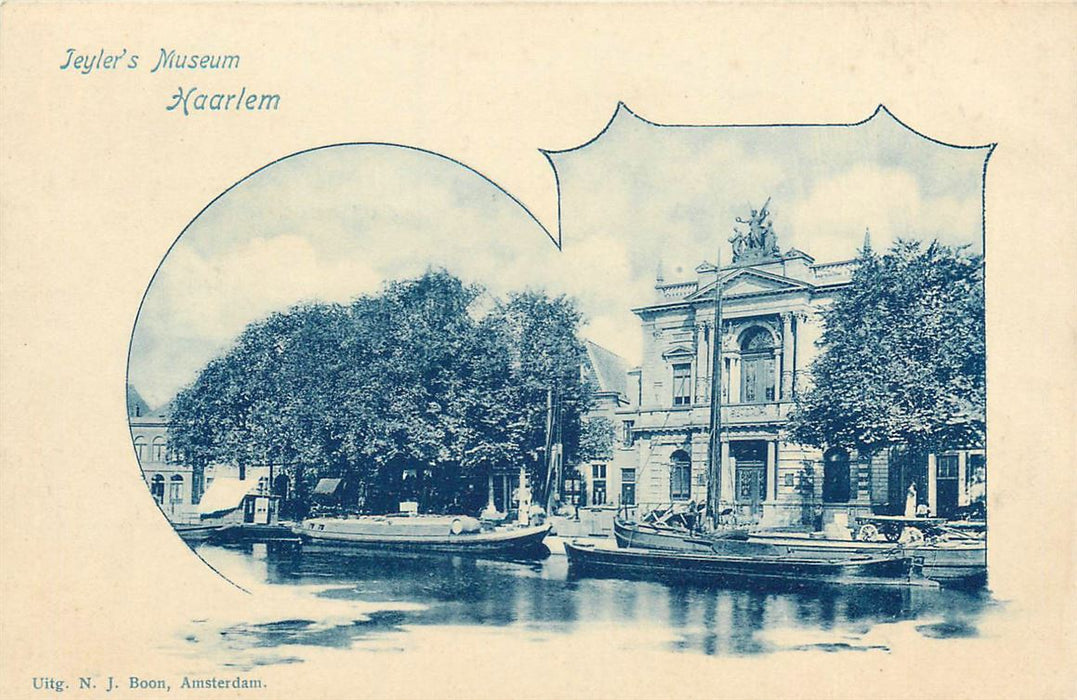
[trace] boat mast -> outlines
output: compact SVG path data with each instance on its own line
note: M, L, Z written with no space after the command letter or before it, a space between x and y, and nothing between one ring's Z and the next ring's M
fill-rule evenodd
M545 436L544 451L543 456L546 463L546 481L544 491L547 513L551 513L555 500L556 479L553 449L554 443L554 390L552 386L547 389Z
M719 243L716 270L714 317L711 338L712 369L711 373L710 412L709 431L707 489L707 512L712 530L718 528L721 503L722 460L720 435L721 427L722 348L722 290L721 277L722 273L721 248Z

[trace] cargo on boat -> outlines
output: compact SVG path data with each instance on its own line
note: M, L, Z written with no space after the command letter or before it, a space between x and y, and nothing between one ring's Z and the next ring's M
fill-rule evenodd
M747 529L733 529L707 533L667 524L663 522L637 522L625 520L619 517L614 519L613 531L618 546L628 548L640 548L709 553L713 553L713 542L718 539L744 539L747 535Z
M541 550L542 542L551 529L551 524L529 524L493 525L465 516L396 514L382 516L321 517L307 518L293 530L306 543L338 544L385 551L442 552L504 555L534 553Z
M874 585L938 586L921 576L919 559L903 553L893 553L873 557L825 559L796 557L784 555L740 555L633 548L617 548L597 546L591 543L565 542L570 569L576 573L696 581L712 584L733 583L770 584L792 586L834 583Z

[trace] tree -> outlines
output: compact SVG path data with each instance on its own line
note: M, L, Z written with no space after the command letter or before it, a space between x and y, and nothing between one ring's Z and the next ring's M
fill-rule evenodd
M510 407L515 418L516 441L526 454L536 454L538 458L525 460L532 483L542 486L535 493L544 497L548 495L542 492L547 482L547 400L553 400L553 433L562 446L562 463L572 465L578 458L581 417L591 406L592 389L582 376L581 367L586 354L578 332L583 319L574 300L564 295L553 297L534 290L511 294L505 303L499 304L491 316L508 336L511 353L511 380L502 398L504 406Z
M932 450L981 444L985 434L986 386L983 257L933 242L925 245L917 241L899 240L882 256L866 247L861 253L851 283L822 314L824 329L819 345L822 351L810 366L811 386L800 394L788 427L794 439L814 446L839 445L870 452L886 446L902 444Z
M417 278L388 283L380 293L356 298L350 305L304 304L249 325L226 354L210 362L175 401L170 423L171 449L189 463L203 466L213 463L292 465L308 487L320 476L343 477L362 488L370 509L393 509L404 496L403 472L414 470L425 509L479 508L485 500L485 480L494 469L516 469L543 442L534 432L545 413L545 387L561 386L578 421L580 343L576 335L579 317L571 300L534 293L518 294L481 320L471 309L483 288L465 284L443 270L432 270ZM579 428L566 425L566 432L576 436Z
M612 421L604 416L593 416L582 421L581 426L578 457L582 461L606 461L612 459L615 429Z

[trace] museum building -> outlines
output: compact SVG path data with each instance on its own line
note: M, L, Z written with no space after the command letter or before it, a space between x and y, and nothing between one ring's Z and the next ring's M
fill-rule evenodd
M896 448L865 457L839 446L821 450L789 442L784 431L797 392L807 387L809 368L822 330L819 314L851 280L856 260L821 263L797 248L781 253L766 211L752 212L751 231L733 237L732 263L719 269L707 262L695 268L695 279L670 281L658 277L652 302L632 310L642 323L642 365L627 372L625 404L614 409L618 434L612 459L602 465L580 465L583 474L594 470L606 477L605 503L637 504L642 508L675 502L706 503L710 426L713 343L721 344L721 398L720 402L721 502L743 520L766 526L852 524L859 515L902 512L909 483L916 482L921 511L946 517L981 493L986 468L983 449L964 449L938 454L913 454ZM721 284L721 328L715 333L715 299Z

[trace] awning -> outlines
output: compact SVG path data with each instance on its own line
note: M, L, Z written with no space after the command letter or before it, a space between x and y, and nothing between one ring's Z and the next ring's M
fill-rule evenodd
M240 506L245 496L258 489L258 480L249 479L242 481L236 478L219 476L214 479L203 495L199 505L199 512L201 516L207 516L232 510Z
M338 478L323 478L318 481L311 495L335 495L339 489L343 480Z

